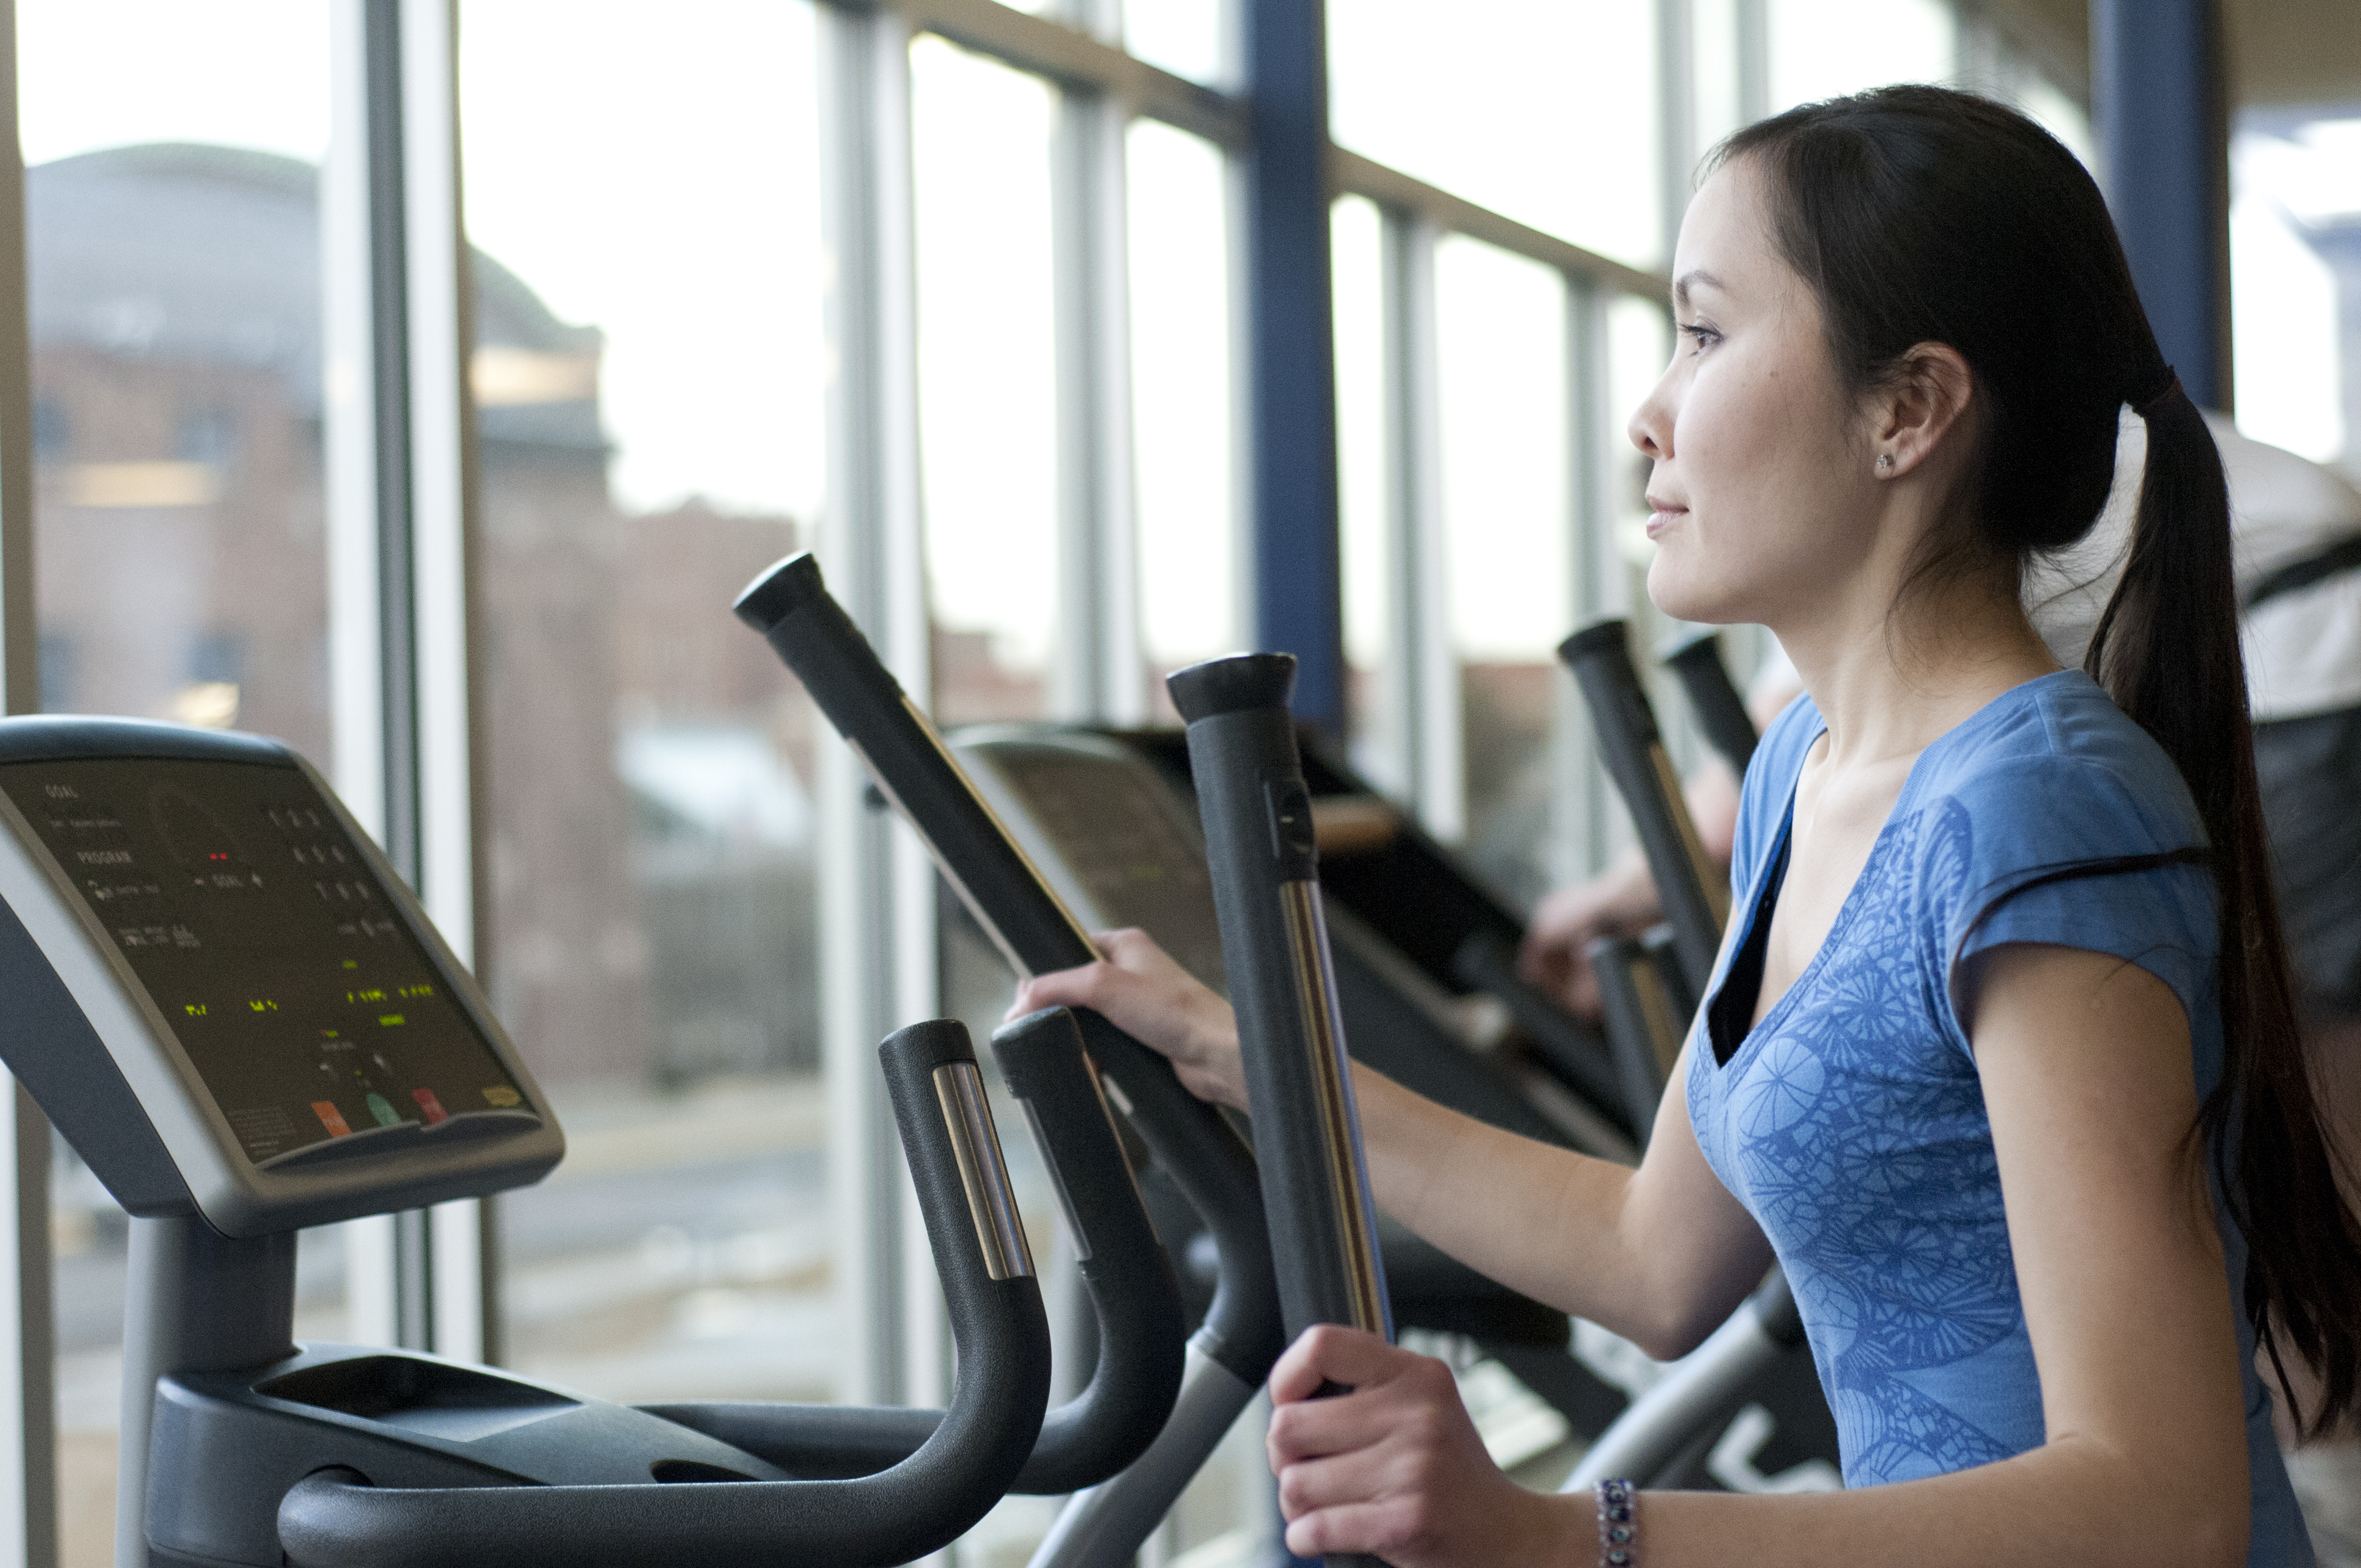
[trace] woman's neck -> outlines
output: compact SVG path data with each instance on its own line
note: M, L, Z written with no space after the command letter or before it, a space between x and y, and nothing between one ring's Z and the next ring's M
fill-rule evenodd
M1890 592L1855 595L1827 605L1810 623L1773 628L1828 725L1827 763L1846 771L1914 756L2001 694L2060 667L2025 616L2013 586L1982 576L1922 587L1897 607Z

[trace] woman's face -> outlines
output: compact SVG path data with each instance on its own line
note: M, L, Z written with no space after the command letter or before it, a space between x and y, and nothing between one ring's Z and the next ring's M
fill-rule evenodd
M1841 388L1824 339L1820 311L1811 290L1778 254L1756 174L1742 161L1718 170L1694 197L1683 224L1674 262L1676 349L1667 370L1630 422L1630 438L1653 462L1648 530L1658 549L1648 576L1649 597L1666 613L1690 621L1790 623L1828 595L1870 553L1880 507L1864 412Z

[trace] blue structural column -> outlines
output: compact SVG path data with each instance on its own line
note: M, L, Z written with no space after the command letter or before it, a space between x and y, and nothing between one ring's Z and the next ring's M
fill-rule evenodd
M1345 724L1332 311L1323 6L1320 0L1245 0L1244 56L1253 136L1245 160L1248 365L1252 634L1257 650L1291 652L1300 662L1293 711L1341 737Z
M2229 323L2227 111L2218 0L2092 0L2093 105L2104 189L2143 302L2167 359L2175 366L2185 389L2200 406L2228 410L2232 399Z

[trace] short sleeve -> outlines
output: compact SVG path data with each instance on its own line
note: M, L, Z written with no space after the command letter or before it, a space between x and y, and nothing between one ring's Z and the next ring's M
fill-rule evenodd
M2204 836L2175 773L2165 789L2099 762L2054 755L2014 761L1971 782L1945 800L1946 829L1938 833L1935 927L1943 936L1946 985L1956 1031L1962 1013L1959 980L1968 959L2010 942L2049 944L2109 954L2147 970L2172 989L2194 1024L2213 1000L2219 937L2213 879L2200 857Z

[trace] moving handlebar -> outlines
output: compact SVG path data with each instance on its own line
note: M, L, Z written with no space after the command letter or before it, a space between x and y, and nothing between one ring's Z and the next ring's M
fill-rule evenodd
M1627 806L1661 895L1686 991L1694 998L1707 994L1729 911L1726 882L1708 856L1692 820L1653 711L1631 661L1624 621L1608 619L1576 632L1557 651L1576 679L1592 719L1603 763Z
M1676 1062L1686 1025L1654 959L1639 940L1630 938L1597 938L1584 950L1596 976L1623 1100L1636 1125L1634 1134L1643 1151L1652 1133L1653 1116Z
M1707 630L1686 636L1664 649L1661 662L1678 677L1692 713L1702 733L1736 775L1742 778L1758 740L1753 723L1719 653L1719 632Z
M1206 841L1208 865L1244 1061L1264 1200L1279 1266L1279 1291L1290 1337L1317 1323L1340 1323L1391 1337L1391 1322L1324 923L1310 798L1286 702L1294 679L1295 659L1281 653L1240 655L1193 665L1169 677L1168 687L1183 719ZM1362 1563L1363 1557L1335 1555L1330 1564Z
M299 1482L280 1502L278 1533L295 1568L573 1568L584 1563L657 1568L678 1562L686 1541L704 1563L750 1567L814 1562L885 1568L937 1551L977 1522L1016 1479L1042 1422L1051 1369L1048 1324L964 1026L939 1019L895 1032L879 1052L960 1355L952 1404L917 1451L885 1471L856 1479L586 1486L373 1487L354 1469L324 1468Z
M826 587L816 559L806 552L774 565L743 592L734 607L740 619L761 632L802 682L820 711L860 755L873 780L926 845L950 885L1021 977L1086 964L1099 956L1089 937L1015 842ZM1251 1386L1258 1386L1283 1344L1268 1239L1251 1155L1217 1110L1187 1093L1168 1062L1092 1012L1077 1013L1093 1061L1129 1104L1127 1118L1213 1233L1221 1261L1221 1281L1198 1338L1201 1349Z
M1135 1129L1213 1235L1220 1267L1213 1300L1189 1346L1191 1361L1171 1415L1133 1468L1070 1501L1033 1562L1043 1568L1130 1560L1263 1382L1285 1343L1254 1156L1218 1110L1189 1095L1165 1060L1090 1010L1076 1010L1085 1047ZM1019 976L1082 965L1099 957L1087 934L1016 843L845 612L828 593L816 559L805 553L782 561L754 579L734 606L740 618L764 636L926 846L950 885Z
M1011 1490L1034 1495L1061 1495L1098 1484L1128 1465L1145 1451L1168 1416L1180 1385L1185 1326L1179 1287L1142 1203L1071 1010L1039 1011L1001 1026L993 1036L994 1059L1034 1127L1073 1235L1079 1266L1099 1323L1099 1354L1087 1387L1043 1420L1038 1437ZM703 1432L804 1477L848 1477L867 1475L901 1462L930 1438L944 1417L939 1410L902 1408L800 1407L731 1401L641 1407L649 1413Z

